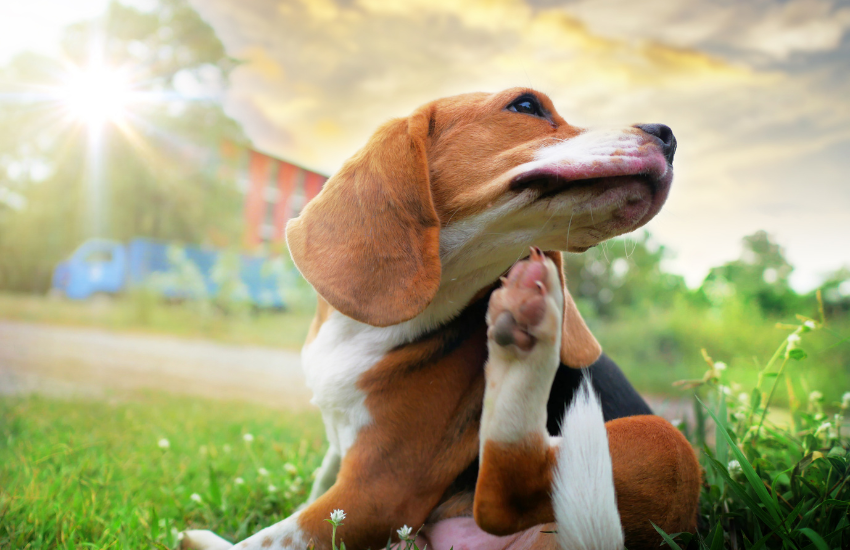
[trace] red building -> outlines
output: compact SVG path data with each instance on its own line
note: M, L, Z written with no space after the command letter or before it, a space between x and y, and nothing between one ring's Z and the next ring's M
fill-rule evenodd
M244 222L245 229L244 244L247 248L254 248L264 243L276 243L285 242L285 227L288 220L296 216L307 202L318 194L328 177L291 163L250 149L248 153L247 171L243 172L247 177L238 178L245 191ZM241 150L233 144L223 144L221 156L232 161L241 157Z

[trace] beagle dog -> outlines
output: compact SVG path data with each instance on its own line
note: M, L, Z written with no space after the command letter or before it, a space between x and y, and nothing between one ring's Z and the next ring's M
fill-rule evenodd
M579 252L645 224L658 213L669 192L676 141L668 126L653 124L592 131L567 124L544 93L517 87L497 93L474 93L436 100L382 126L287 227L288 246L298 268L319 294L318 309L303 350L304 373L326 425L329 447L308 502L297 513L235 545L243 550L330 548L330 528L324 520L337 508L347 515L337 534L351 550L383 547L402 525L420 527L418 546L436 549L606 549L654 547L661 541L651 522L671 533L695 530L701 473L692 448L679 431L651 411L589 332L565 286L560 250ZM182 541L185 548L225 549L233 545L207 531L187 531Z

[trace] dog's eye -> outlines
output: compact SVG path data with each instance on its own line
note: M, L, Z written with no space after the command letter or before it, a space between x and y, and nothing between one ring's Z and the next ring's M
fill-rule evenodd
M545 118L541 108L537 100L532 96L521 96L507 106L507 110L514 112L528 114L539 117Z

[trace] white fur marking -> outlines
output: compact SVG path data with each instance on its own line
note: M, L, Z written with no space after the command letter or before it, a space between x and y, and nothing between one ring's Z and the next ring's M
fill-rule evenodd
M557 468L554 478L552 500L558 533L557 537L561 548L567 550L622 550L624 543L621 523L618 511L613 480L613 472L604 420L598 399L591 387L589 377L585 376L563 421Z

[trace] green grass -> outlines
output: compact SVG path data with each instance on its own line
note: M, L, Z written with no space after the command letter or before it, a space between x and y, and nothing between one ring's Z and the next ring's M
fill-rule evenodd
M705 355L708 368L702 378L684 385L696 388L695 405L698 420L694 428L681 426L701 453L701 462L705 469L705 482L701 502L701 528L697 534L665 535L669 547L717 550L724 548L841 549L850 547L850 439L844 417L850 406L850 391L843 396L841 402L830 403L818 389L801 396L795 392L792 380L799 376L808 357L804 347L825 328L822 323L800 317L798 324L784 327L787 335L759 371L755 387L748 391L732 391L746 389L735 381L735 371ZM770 414L778 396L784 393L790 408L784 416ZM715 424L710 429L706 420L709 416Z
M645 311L625 311L614 320L588 319L589 326L608 354L619 364L635 387L645 393L681 396L681 392L672 388L671 381L697 378L703 374L705 365L701 350L727 364L734 381L742 387L753 388L758 380L760 371L774 353L777 344L789 331L776 325L798 323L794 317L776 319L762 317L756 309L734 301L722 308L699 307L680 299L670 308L651 308ZM828 401L837 401L845 391L850 391L850 317L830 319L817 331L807 334L805 346L809 359L794 371L793 386L797 394L807 394L812 389L819 388ZM777 394L778 403L788 407L787 393Z
M285 312L264 311L227 314L219 310L201 308L199 304L185 303L168 304L152 297L141 294L83 301L52 299L36 295L0 292L0 319L105 328L113 330L171 335L190 338L207 338L226 343L262 345L296 350L302 346L314 313L314 300L307 300Z
M209 528L236 541L289 515L308 495L312 472L320 465L325 435L318 413L292 414L236 402L217 402L158 394L148 394L121 401L54 400L35 397L0 399L0 549L151 548L154 541L173 548L177 532L189 527ZM242 438L247 432L255 436L250 445ZM166 450L157 445L162 438L170 443Z
M7 398L0 400L0 548L133 548L175 544L177 531L195 527L208 528L237 541L287 516L306 496L312 473L319 466L324 437L318 414L294 415L240 403L221 403L152 393L108 401ZM829 549L850 547L850 431L843 418L850 408L850 397L836 401L826 397L825 387L808 387L805 394L794 389L814 358L805 353L827 330L821 322L804 319L774 335L774 353L758 365L752 385L737 378L742 372L721 355L701 357L703 374L688 385L696 395L696 425L680 427L698 450L706 471L698 534L672 534L667 538L672 547L714 550L722 548ZM782 401L789 406L780 414L771 414ZM255 435L251 444L243 439L246 432ZM168 439L168 449L159 448L160 439ZM833 387L833 393L849 388Z

